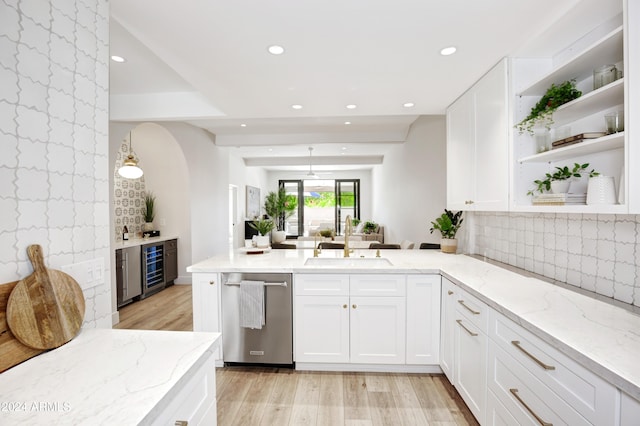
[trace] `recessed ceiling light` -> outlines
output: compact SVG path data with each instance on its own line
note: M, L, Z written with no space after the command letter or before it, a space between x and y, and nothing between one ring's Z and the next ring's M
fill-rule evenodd
M297 110L299 110L303 108L303 106L299 104L295 104L290 107Z
M343 147L345 146L341 147L342 150L346 150L347 148L348 147Z
M352 123L349 121L345 121L344 123L345 125L349 125Z
M241 126L239 127L247 127L247 124L243 123L239 125Z
M353 109L357 108L357 105L353 104L346 105L346 108L349 109Z
M444 48L440 51L440 54L444 56L448 56L453 54L456 52L457 48L453 46L448 47Z
M274 55L278 55L283 54L285 50L282 46L276 45L272 45L268 47L269 54L270 53Z
M125 60L123 57L115 55L113 55L112 54L111 59L115 62L121 63L126 61Z
M403 107L408 108L414 107L416 105L412 102L408 102L403 104Z

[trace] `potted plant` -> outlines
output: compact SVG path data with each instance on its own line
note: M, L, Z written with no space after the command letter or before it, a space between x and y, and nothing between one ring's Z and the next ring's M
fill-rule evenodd
M270 219L260 218L262 219L257 219L248 224L249 226L257 231L260 235L256 237L256 245L259 247L269 247L269 233L273 230L275 226L274 222Z
M273 232L272 237L274 242L281 242L286 239L285 228L286 219L291 216L297 207L297 198L292 195L287 195L284 188L280 188L277 192L269 192L265 198L264 209L266 213L274 222L276 230Z
M463 221L462 216L462 210L455 213L449 210L445 209L442 215L431 222L432 226L430 229L430 233L437 229L441 234L441 250L445 253L456 253L457 249L457 243L456 234Z
M331 229L324 229L319 231L320 236L321 236L325 238L329 238L332 240L334 239L335 235L334 236L334 231Z
M581 96L582 92L576 89L576 80L570 80L558 85L553 84L531 110L530 114L515 126L521 134L527 132L533 136L533 128L542 124L548 131L553 123L553 114L558 107Z
M142 212L143 218L145 222L143 226L143 231L149 231L153 230L153 222L156 213L155 208L155 202L156 198L152 192L146 192L144 199L144 205L142 208Z
M367 234L375 233L378 228L378 224L372 221L365 221L363 227L363 231L366 235Z
M575 162L574 165L571 169L567 166L561 167L555 167L555 173L545 173L545 179L534 181L536 188L527 192L528 195L533 195L537 192L542 193L546 191L550 191L555 194L568 192L572 177L573 178L581 178L583 172L584 174L589 166L589 163L580 164ZM589 173L589 177L597 176L600 174L593 169Z

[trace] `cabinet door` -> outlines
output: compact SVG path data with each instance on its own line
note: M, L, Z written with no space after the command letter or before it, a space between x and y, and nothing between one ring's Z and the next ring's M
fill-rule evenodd
M295 296L295 329L294 333L295 357L295 362L349 363L349 298L345 296Z
M470 90L464 94L448 108L446 113L447 139L447 208L454 210L468 210L474 197L473 179L475 174L474 151L474 133L473 94Z
M505 59L500 62L479 81L474 88L475 138L475 165L473 206L475 210L483 210L504 211L508 210L509 172L509 158L508 154L509 130L507 119L507 64Z
M221 328L219 303L220 297L219 293L220 289L220 283L218 274L214 273L193 273L192 295L193 307L193 325L194 331L217 332L221 332ZM216 360L222 360L222 352L220 346L217 350Z
M454 364L456 381L455 386L472 413L480 424L484 424L485 405L487 388L486 384L487 354L488 337L462 315L456 315L455 342L455 355Z
M441 329L440 334L441 338L440 343L440 364L441 368L451 383L455 384L454 354L455 332L455 310L456 292L457 288L452 282L445 278L442 278Z
M178 276L178 267L177 244L177 240L169 240L164 243L165 261L165 272L164 270L165 278L165 282L173 282Z
M407 319L406 364L437 365L439 361L440 344L440 285L441 279L440 275L429 275L417 276L409 275L407 279Z
M350 332L351 354L350 359L352 363L405 364L406 301L404 297L363 297L350 297Z

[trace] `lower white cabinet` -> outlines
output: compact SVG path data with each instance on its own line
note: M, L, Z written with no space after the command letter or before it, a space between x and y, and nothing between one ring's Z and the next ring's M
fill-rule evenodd
M457 287L450 281L446 278L442 278L441 314L440 333L440 367L451 383L455 385L454 366L455 331L457 324L455 321L455 307L457 292Z
M640 402L622 391L621 396L620 423L621 426L629 426L638 425L640 422Z
M405 330L406 318L405 275L338 275L296 274L295 279L295 326L294 335L295 361L299 363L351 363L374 364L405 364ZM344 283L348 284L349 293L345 296ZM327 286L323 287L322 279L326 280ZM330 289L324 293L323 288Z
M490 389L487 393L486 420L486 424L492 426L511 426L519 424L512 415L494 394Z
M438 365L440 356L440 307L441 275L408 275L406 281L407 288L406 305L406 363L418 365Z
M219 304L220 296L220 285L219 274L215 273L194 273L192 279L193 326L194 331L215 332L221 332L220 308ZM222 360L222 339L215 353L215 360Z

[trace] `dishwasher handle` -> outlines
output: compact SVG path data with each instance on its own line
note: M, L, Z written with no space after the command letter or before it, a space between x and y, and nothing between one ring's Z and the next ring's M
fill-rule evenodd
M265 281L264 286L272 286L287 287L287 283L285 282L266 282ZM230 286L240 286L240 283L238 282L226 282L225 285Z

